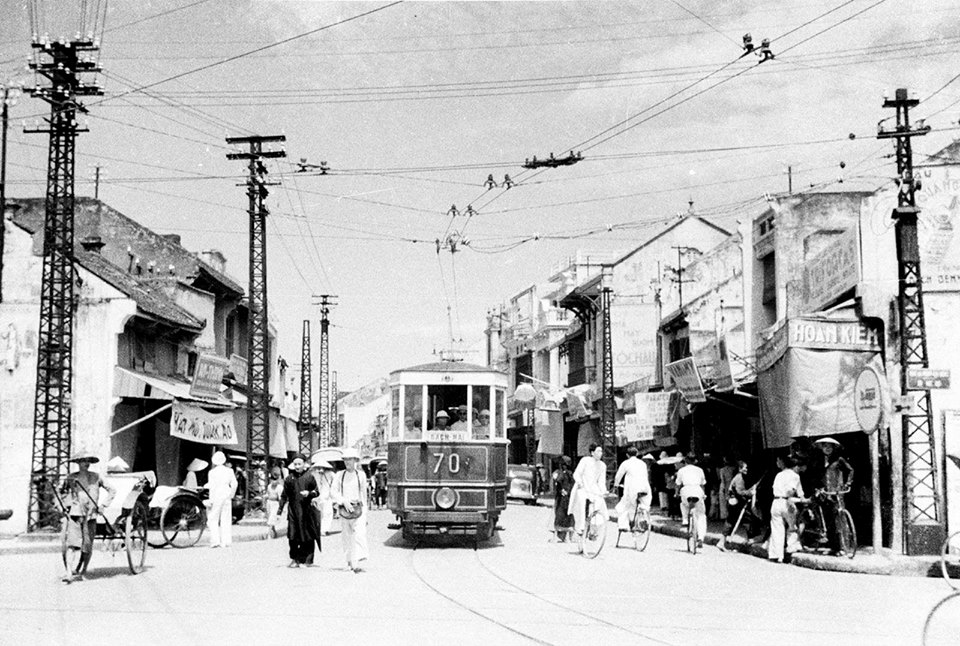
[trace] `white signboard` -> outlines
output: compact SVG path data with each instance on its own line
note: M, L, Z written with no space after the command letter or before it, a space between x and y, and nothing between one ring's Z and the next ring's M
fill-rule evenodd
M839 297L845 292L857 286L860 280L859 239L857 229L853 228L842 234L821 252L803 265L803 308L805 312L813 312Z
M624 418L625 424L624 434L627 442L646 441L653 440L654 434L653 426L644 418L639 414L636 413L632 414L625 414Z
M861 371L856 380L854 388L854 408L857 421L863 431L870 433L876 430L879 426L882 416L881 386L879 377L873 369L866 368Z
M623 297L618 300L615 296L611 306L611 339L613 355L613 368L614 382L618 387L643 378L649 379L655 374L656 360L656 333L658 325L656 305L652 303L641 303L632 298Z
M456 430L458 431L448 430L443 431L435 430L428 430L425 435L425 439L428 441L440 442L451 441L464 441L469 439L467 431L463 430Z
M706 402L706 397L703 388L701 379L695 362L692 357L688 357L666 365L666 369L671 376L675 385L687 402L694 403Z
M672 392L656 392L654 393L637 393L635 396L637 413L643 415L648 420L649 424L657 426L663 426L669 424L669 418L670 404Z
M217 413L210 413L198 407L192 406L178 400L174 400L170 428L170 436L185 440L205 444L229 446L239 444L233 422L233 410Z

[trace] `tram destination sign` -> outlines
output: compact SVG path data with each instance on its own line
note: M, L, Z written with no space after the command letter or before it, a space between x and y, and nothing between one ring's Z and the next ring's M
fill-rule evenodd
M951 375L949 369L934 369L916 368L908 367L906 375L907 379L907 390L914 390L950 389Z

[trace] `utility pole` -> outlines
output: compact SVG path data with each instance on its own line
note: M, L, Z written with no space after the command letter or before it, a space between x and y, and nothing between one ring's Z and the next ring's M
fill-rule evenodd
M313 450L312 391L310 335L310 320L303 320L303 327L300 390L299 437L299 451L307 456Z
M0 302L4 301L2 288L3 282L3 261L4 255L6 211L6 165L8 122L8 110L19 90L18 86L5 86L3 88L3 96L2 111L0 111L0 119L2 119L2 134L0 134Z
M342 446L342 440L340 436L340 429L338 417L338 396L337 371L331 371L331 384L330 389L331 393L330 402L330 417L331 433L333 440L333 444L337 446Z
M931 399L929 390L910 387L910 369L929 368L923 300L922 278L918 240L918 213L915 196L920 181L914 177L911 138L929 133L930 127L911 128L908 109L919 104L919 100L909 98L906 88L897 88L894 99L885 99L882 107L895 109L897 122L894 132L879 129L877 137L881 139L895 139L899 190L897 207L893 209L898 267L898 310L900 338L900 378L901 394L915 393L916 402L914 410L901 412L904 474L904 519L907 553L913 555L930 555L938 553L946 532L936 464Z
M37 372L35 397L29 530L57 526L60 519L49 490L67 470L71 451L74 312L75 308L74 227L74 196L75 142L77 133L87 131L77 125L77 112L86 112L77 97L103 95L99 86L82 83L79 74L99 72L98 66L84 56L97 50L92 41L84 39L50 42L35 39L31 46L44 60L35 56L28 66L48 81L49 85L35 87L30 94L51 104L51 112L45 126L25 131L49 134L49 141L43 248L43 259L37 356ZM4 106L4 130L6 125L6 100Z
M336 305L336 295L323 294L313 297L320 300L314 303L321 306L320 366L319 397L319 423L320 447L331 446L329 374L329 321L328 316L331 307Z
M617 465L617 459L615 429L615 417L614 380L612 360L611 299L613 290L609 286L612 268L608 266L603 266L601 281L600 306L602 318L602 363L600 417L600 433L603 452L603 460L607 469L608 476L616 473Z
M683 303L683 296L682 291L684 282L692 282L683 279L683 273L682 254L697 251L695 248L684 246L675 246L671 247L677 251L678 262L675 272L677 277L676 277L675 281L678 285L678 309L682 311Z
M248 435L245 470L248 484L244 503L248 509L259 492L254 484L260 481L254 465L255 454L262 456L262 481L266 482L268 478L269 438L269 341L268 336L266 218L269 212L264 203L269 193L267 186L278 184L266 181L267 170L261 159L286 157L284 151L264 151L263 143L286 141L283 135L261 136L255 135L247 137L231 137L225 140L230 145L249 145L248 152L227 154L227 159L248 161L248 177L245 183L248 197L249 233L249 264L248 373L247 386L248 390L247 423Z
M95 166L94 195L95 200L99 200L99 190L101 174L101 168L100 164Z

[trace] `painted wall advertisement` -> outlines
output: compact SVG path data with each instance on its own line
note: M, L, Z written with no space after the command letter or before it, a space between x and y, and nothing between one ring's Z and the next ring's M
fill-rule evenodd
M170 430L170 436L181 439L204 444L221 445L234 445L238 444L237 436L233 421L234 415L232 410L219 413L212 413L175 399L173 403Z
M859 238L857 229L854 227L841 235L820 253L805 263L803 267L803 310L809 312L815 311L837 298L847 291L856 287L860 281Z
M611 339L613 355L614 383L619 386L641 379L651 380L655 372L656 358L656 349L655 332L658 326L656 305L651 303L631 302L636 299L615 297L611 305Z

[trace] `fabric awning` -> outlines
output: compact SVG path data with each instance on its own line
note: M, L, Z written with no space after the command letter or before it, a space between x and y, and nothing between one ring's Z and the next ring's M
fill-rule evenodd
M156 375L150 375L117 366L115 370L115 378L114 397L123 397L172 401L177 400L195 402L204 407L231 409L237 407L234 403L225 397L209 398L198 397L190 395L190 383Z

